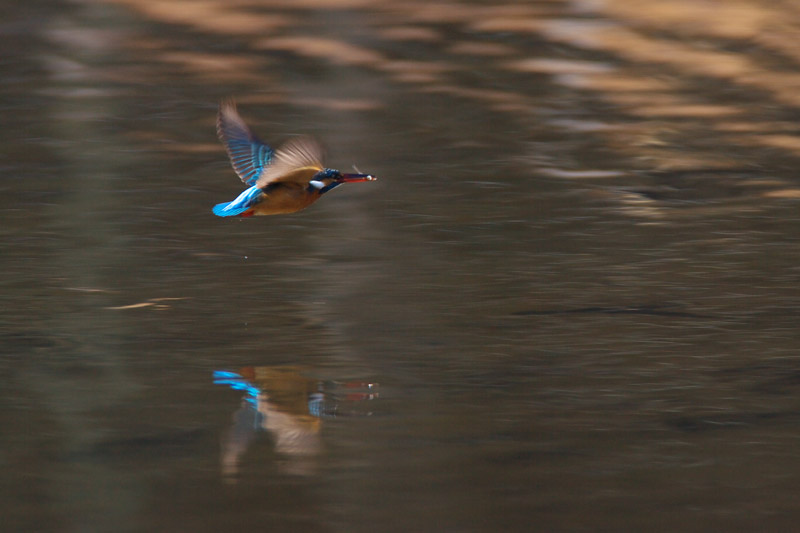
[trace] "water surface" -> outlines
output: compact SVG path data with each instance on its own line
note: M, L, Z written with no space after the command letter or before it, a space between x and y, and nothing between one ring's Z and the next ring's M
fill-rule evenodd
M0 264L5 301L0 324L2 515L10 531L335 531L788 530L797 522L800 425L798 338L798 156L800 9L788 2L580 1L481 2L320 0L284 1L95 0L12 2L0 9L2 120L0 162ZM341 187L303 213L232 221L212 216L211 205L234 198L242 190L213 131L217 101L230 95L262 138L276 143L295 133L314 134L326 143L330 166L375 173L380 181Z

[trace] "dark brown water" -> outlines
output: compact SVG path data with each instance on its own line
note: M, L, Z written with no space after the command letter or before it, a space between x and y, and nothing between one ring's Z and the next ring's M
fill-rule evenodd
M3 528L12 531L626 531L788 531L800 520L800 288L800 127L800 8L794 2L589 0L512 2L315 0L101 0L66 2L37 0L0 6L0 117L0 260L3 306L0 316L0 454ZM211 205L234 198L242 188L214 134L216 104L232 94L255 131L274 143L296 133L314 133L328 146L331 166L373 172L380 181L341 187L304 213L233 221L212 216Z

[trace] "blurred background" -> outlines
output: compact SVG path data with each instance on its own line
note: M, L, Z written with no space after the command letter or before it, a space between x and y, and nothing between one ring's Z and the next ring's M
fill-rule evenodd
M0 422L0 513L7 531L526 531L637 530L712 531L791 530L800 518L800 331L800 216L800 4L773 0L549 0L518 2L451 0L30 0L4 2L0 10L0 285ZM211 205L233 199L243 189L214 133L217 103L231 95L257 134L275 144L298 132L315 135L328 147L328 166L374 173L380 181L341 187L307 210L293 215L230 220L212 216Z

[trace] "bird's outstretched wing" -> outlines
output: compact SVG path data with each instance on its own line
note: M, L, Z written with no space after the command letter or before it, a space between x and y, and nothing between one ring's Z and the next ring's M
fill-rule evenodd
M322 169L323 149L314 138L306 136L299 136L291 139L275 151L271 164L264 169L256 184L259 188L264 188L270 184L278 182L300 182L308 179Z
M272 162L274 150L258 138L250 129L239 115L233 100L225 100L220 105L217 121L217 133L219 138L225 146L233 167L242 181L251 186L255 184L263 172Z

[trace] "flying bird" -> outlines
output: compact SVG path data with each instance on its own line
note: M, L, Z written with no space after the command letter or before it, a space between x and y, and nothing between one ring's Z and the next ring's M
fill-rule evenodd
M344 183L371 181L377 179L369 174L348 174L322 166L323 150L314 138L307 136L294 137L278 148L274 150L255 135L240 116L233 100L221 102L217 119L217 135L225 146L233 168L243 182L250 187L231 202L217 204L213 208L213 213L221 217L284 214L302 210L318 200L322 195Z

